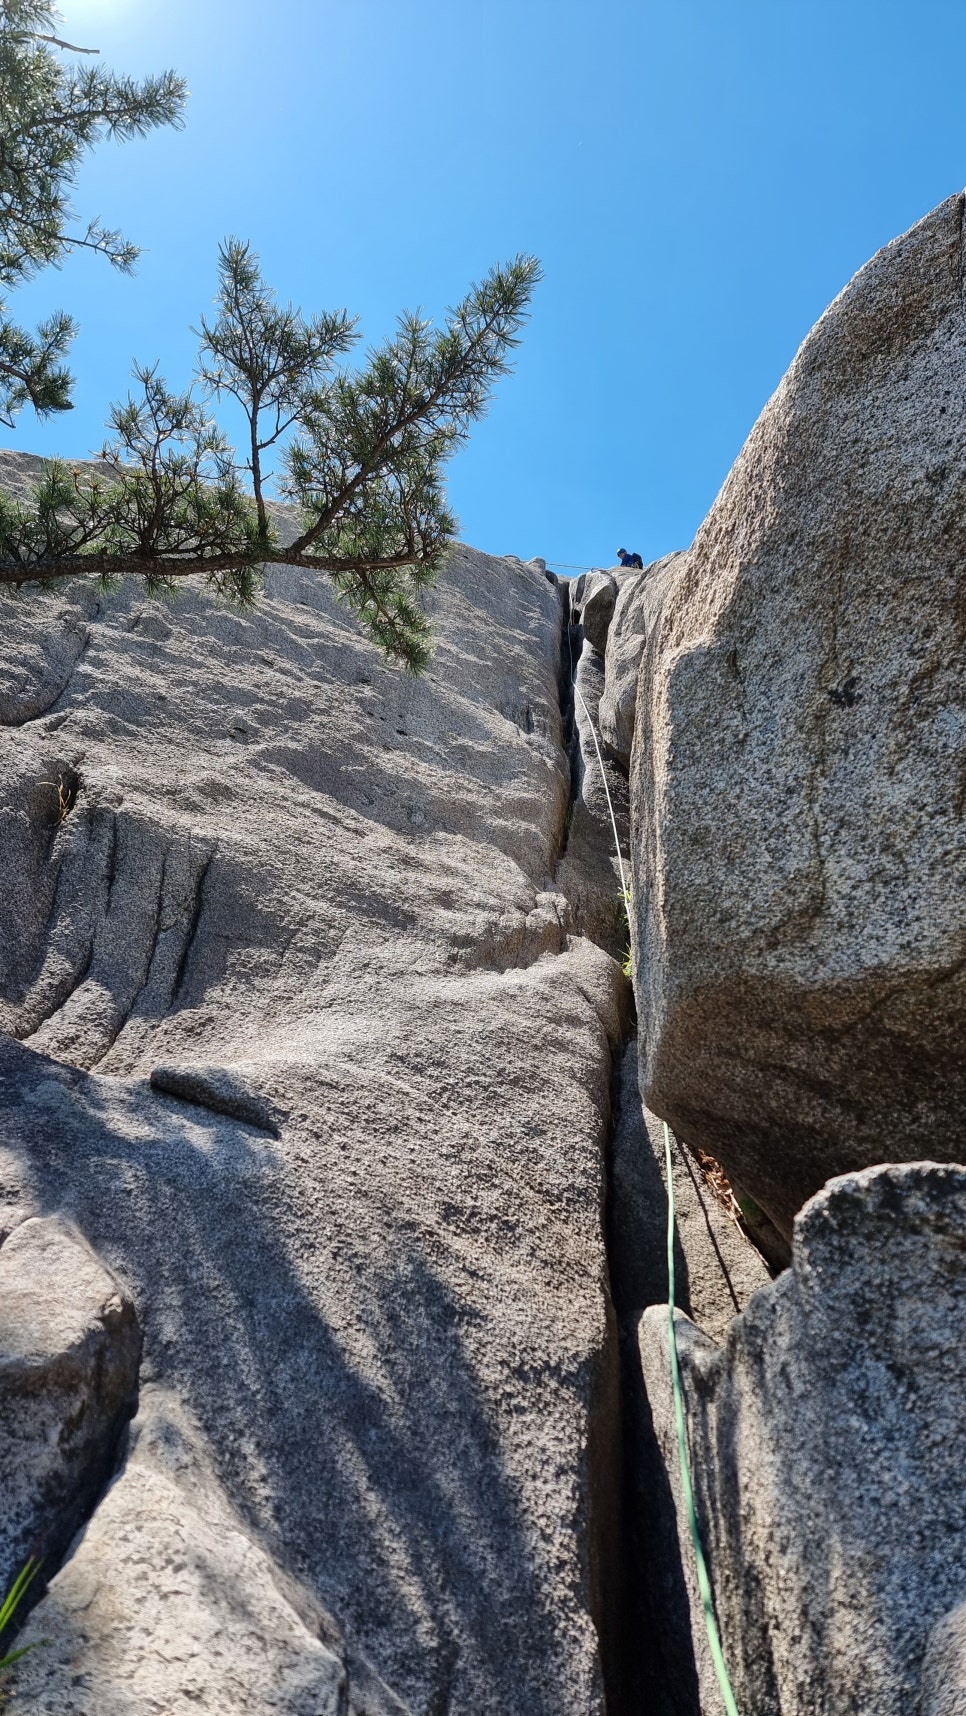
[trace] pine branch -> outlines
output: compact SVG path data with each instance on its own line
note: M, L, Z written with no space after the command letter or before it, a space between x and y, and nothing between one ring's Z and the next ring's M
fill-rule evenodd
M409 568L413 556L405 552L379 559L359 560L294 552L290 549L259 544L257 556L247 560L238 552L203 554L192 551L167 551L163 557L136 551L114 554L98 552L70 554L54 553L19 563L4 559L0 564L0 585L21 587L29 583L46 583L79 576L112 582L120 577L157 575L161 580L205 577L242 570L247 565L284 565L315 572L358 579L363 590L373 593L372 574Z
M75 231L69 199L84 154L106 135L123 140L141 136L159 125L180 125L187 92L183 80L171 71L139 81L96 67L71 68L58 53L97 54L62 39L56 29L57 9L47 0L0 0L0 286L9 292L78 247L103 255L122 272L130 272L138 257L137 247L96 220ZM75 328L70 318L60 314L34 334L16 325L5 302L0 301L0 420L10 428L26 403L42 414L69 409L72 381L63 359Z
M388 655L416 671L427 661L431 637L420 599L436 575L457 525L444 500L443 467L507 370L539 271L534 259L519 257L472 289L439 331L415 315L401 318L394 339L370 353L357 373L336 367L356 341L355 323L344 310L310 317L276 300L249 245L233 238L221 246L216 313L200 321L199 397L170 391L153 366L136 369L137 391L111 410L111 435L99 472L50 463L26 506L0 496L0 589L18 589L78 576L106 581L139 576L151 592L201 577L216 593L244 603L255 599L264 566L288 563L329 579L365 631ZM13 289L75 248L94 250L122 270L132 269L137 247L95 219L75 230L69 200L85 152L106 136L128 139L181 120L186 87L172 71L138 83L96 67L66 67L57 52L80 52L57 35L52 0L0 0L0 288ZM51 318L34 332L19 327L0 300L0 421L10 427L26 403L42 415L71 408L71 378L64 359L76 329L66 313ZM267 499L266 457L274 448L282 464L281 489L299 508L299 535L291 547L278 544ZM240 463L209 410L226 395L238 402L247 420L246 453Z
M100 49L79 46L68 42L54 35L36 31L22 31L20 32L11 32L11 39L17 41L36 41L51 45L63 50L84 55L99 55Z

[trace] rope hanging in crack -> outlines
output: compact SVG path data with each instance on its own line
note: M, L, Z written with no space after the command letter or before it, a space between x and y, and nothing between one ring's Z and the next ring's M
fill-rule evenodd
M668 1123L664 1122L664 1129L668 1208L667 1242L669 1344L675 1417L682 1488L691 1536L699 1590L711 1656L727 1716L740 1716L728 1673L715 1615L712 1591L702 1545L695 1505L676 1334L674 1241L676 1231L671 1141Z
M663 1122L664 1132L668 1207L667 1244L669 1345L675 1418L682 1488L691 1537L699 1591L712 1662L727 1716L740 1716L732 1688L715 1615L713 1595L702 1544L694 1498L675 1323L675 1279L674 1246L676 1225L671 1138L668 1123ZM567 633L573 691L583 709L591 732L607 800L625 903L630 915L630 897L627 886L616 821L605 768L593 718L576 682L570 626L568 621Z
M597 738L593 719L574 678L573 687L575 695L579 700L587 718L597 757L608 806L614 839L616 855L620 872L622 890L628 909L630 902L620 847L615 815L601 751Z
M567 636L572 688L585 713L596 753L609 811L624 901L629 914L630 911L630 895L627 885L621 852L617 826L606 772L593 718L577 683L571 634L571 622L568 613Z

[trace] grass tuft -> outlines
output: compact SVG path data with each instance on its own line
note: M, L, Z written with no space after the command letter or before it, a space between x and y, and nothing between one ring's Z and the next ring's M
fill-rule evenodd
M0 1607L0 1640L13 1623L20 1605L40 1569L40 1560L31 1557L21 1571ZM48 1641L40 1640L8 1652L0 1660L0 1699L5 1700L8 1695L4 1682L10 1669L27 1654Z

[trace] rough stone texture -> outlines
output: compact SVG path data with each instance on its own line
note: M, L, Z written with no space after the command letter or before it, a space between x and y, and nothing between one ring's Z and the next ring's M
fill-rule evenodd
M581 625L587 642L602 655L605 651L609 627L613 616L618 595L618 583L616 577L606 572L593 572L582 577L579 598L573 605L573 622Z
M875 1169L836 1179L806 1206L795 1224L794 1267L754 1297L720 1349L679 1313L677 1325L697 1497L725 1651L739 1708L766 1716L844 1716L856 1710L891 1716L950 1716L966 1701L961 1602L966 1582L966 1495L962 1482L963 1426L966 1420L966 1169L918 1162ZM722 1708L708 1656L680 1494L668 1362L666 1313L656 1309L641 1319L641 1353L645 1384L677 1511L681 1558L689 1590L702 1713L713 1716Z
M108 1716L147 1712L186 1716L201 1709L271 1716L346 1716L347 1677L339 1653L340 1639L324 1615L313 1615L308 1594L300 1593L300 1614L278 1573L228 1505L200 1438L175 1400L153 1389L135 1424L128 1460L38 1611L32 1617L18 1643L45 1642L18 1667L8 1711L60 1716L69 1684L75 1709Z
M278 568L252 615L215 607L198 592L161 606L133 587L96 602L73 590L7 608L5 659L28 663L9 691L20 724L0 730L0 992L8 1038L0 1044L0 1213L6 1226L39 1209L66 1209L133 1289L145 1329L144 1375L178 1396L197 1423L229 1502L272 1563L298 1576L345 1630L350 1699L358 1698L360 1657L414 1716L449 1710L462 1716L601 1716L603 1701L596 1618L606 1619L617 1480L616 1342L607 1293L601 1211L612 1052L624 1033L629 988L609 956L574 933L573 908L554 882L570 788L559 704L561 613L557 591L539 569L458 549L431 602L440 645L428 673L416 683L383 665L320 583ZM81 612L90 635L66 685L42 655L37 612L68 629ZM50 1710L76 1710L66 1669ZM75 802L60 821L56 782ZM221 1695L198 1709L231 1716Z
M966 819L966 687L963 646L966 581L966 324L963 306L963 197L953 197L865 266L814 328L757 424L687 558L685 570L647 643L640 682L632 790L643 1082L649 1104L685 1137L717 1156L787 1235L796 1210L830 1175L895 1157L966 1158Z
M5 1594L31 1555L53 1567L109 1477L123 1427L135 1411L141 1337L131 1299L76 1231L60 1218L32 1219L20 1224L0 1249L0 1492L4 1497L0 1528L0 1591Z
M678 550L647 566L644 571L625 574L607 634L605 662L606 682L600 705L600 726L605 747L625 771L629 771L635 722L638 679L646 640L659 618L683 571L686 555Z
M960 1603L936 1623L930 1632L923 1664L921 1701L918 1716L966 1716L966 1604Z

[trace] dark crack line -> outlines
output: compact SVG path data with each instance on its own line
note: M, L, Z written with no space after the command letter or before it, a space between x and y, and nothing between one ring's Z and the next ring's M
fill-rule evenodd
M148 987L162 932L161 919L163 906L168 863L172 848L169 843L164 852L160 869L153 925L148 944L148 951L141 980L127 1005L119 1008L117 1021L103 1048L90 1063L88 1070L93 1071L111 1051L136 1010L138 1003Z
M732 1279L713 1228L702 1191L687 1149L681 1145L673 1131L671 1135L690 1178L703 1215L709 1238L718 1262L736 1313L741 1313L742 1307L733 1285Z
M48 1009L35 1015L22 1040L27 1041L46 1025L50 1024L64 1009L86 980L93 964L99 928L103 924L113 884L116 867L117 827L116 818L112 812L110 816L106 876L101 878L100 888L106 888L105 902L99 909L95 900L89 914L89 933L85 950L75 971L69 974L62 984L55 985ZM50 953L50 941L48 937L42 964L36 982L40 982ZM59 903L64 864L62 859L56 889L56 902ZM95 831L99 813L93 812L91 819L91 832Z
M179 1003L187 975L187 970L200 927L204 901L204 892L211 865L218 849L216 841L209 850L196 881L194 903L183 950L179 961L172 987L171 1006L176 1007Z

